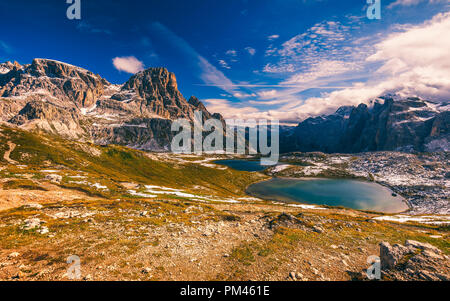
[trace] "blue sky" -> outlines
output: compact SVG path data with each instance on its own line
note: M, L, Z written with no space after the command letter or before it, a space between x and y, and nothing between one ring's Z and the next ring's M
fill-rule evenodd
M421 92L410 88L429 84L429 78L418 83L409 81L425 76L424 69L434 68L438 59L448 60L448 55L428 61L413 60L397 49L404 45L415 47L409 41L419 39L423 28L435 34L447 28L449 0L381 0L381 20L369 20L366 16L366 0L250 0L132 1L81 0L82 20L68 20L66 16L66 0L22 0L12 1L0 0L0 61L15 60L23 64L31 62L35 57L55 59L83 67L101 75L112 83L123 83L135 72L147 67L163 66L176 74L181 92L187 97L195 95L205 102L210 111L219 111L227 117L242 118L274 118L286 123L294 123L309 116L330 112L340 105L364 102L378 93L400 92L440 99L448 96L424 88ZM424 51L435 53L448 47L448 42L436 41ZM387 87L393 76L403 78L406 83ZM411 75L416 66L423 68ZM449 40L444 31L443 39ZM435 71L446 73L447 69Z

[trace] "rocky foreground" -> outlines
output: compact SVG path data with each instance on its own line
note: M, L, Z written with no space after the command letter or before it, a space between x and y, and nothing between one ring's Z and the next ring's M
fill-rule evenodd
M430 281L450 281L450 264L449 257L439 249L427 243L422 243L415 241L407 240L404 245L397 244L393 246L386 242L380 243L380 251L381 267L384 279L407 281L427 280Z

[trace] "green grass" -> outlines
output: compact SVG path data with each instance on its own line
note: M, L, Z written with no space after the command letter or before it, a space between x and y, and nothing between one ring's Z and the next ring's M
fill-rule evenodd
M30 180L22 179L19 179L15 180L10 180L6 181L3 185L3 189L5 190L18 189L33 190L37 190L46 191L46 189L42 187Z
M55 136L33 133L1 126L3 134L0 138L0 145L4 145L10 140L17 145L15 149L10 155L11 159L15 160L28 167L25 171L18 168L17 172L31 171L35 172L45 168L61 168L71 174L75 171L85 172L89 178L98 183L108 186L110 193L105 193L80 185L71 185L66 177L63 182L64 187L73 189L78 188L95 196L112 197L121 197L126 192L120 187L120 182L131 182L165 186L187 190L194 186L202 186L208 191L214 191L217 196L245 196L245 188L252 183L265 177L259 174L237 171L229 169L223 170L205 167L198 164L172 162L152 159L144 152L116 145L112 145L105 147L65 140ZM91 148L92 152L84 151ZM9 168L14 171L14 165Z

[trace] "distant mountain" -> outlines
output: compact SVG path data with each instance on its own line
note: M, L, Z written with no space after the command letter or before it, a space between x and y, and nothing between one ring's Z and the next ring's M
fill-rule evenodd
M40 130L67 138L85 141L91 141L98 144L118 144L140 149L158 151L168 150L173 134L170 129L172 121L177 118L185 118L193 122L195 110L201 110L206 117L214 116L223 120L220 114L211 115L200 101L193 96L188 103L178 89L175 75L164 68L150 68L134 75L124 85L113 85L100 76L79 67L48 59L34 59L32 64L24 65L9 62L0 64L0 120L30 130Z
M334 114L306 119L293 130L282 136L280 144L283 152L296 151L309 152L313 151L351 153L373 151L450 151L450 112L448 103L436 103L415 97L406 98L402 99L395 95L388 95L374 100L370 105L362 104L356 107L341 107Z

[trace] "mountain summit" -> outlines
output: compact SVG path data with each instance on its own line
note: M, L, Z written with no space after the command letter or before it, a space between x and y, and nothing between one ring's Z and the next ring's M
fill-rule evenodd
M168 150L172 135L170 129L171 121L177 118L184 118L193 121L195 110L202 110L205 116L212 116L201 102L189 103L179 91L175 75L164 68L150 68L133 75L124 85L113 85L98 75L79 67L49 59L34 59L31 64L25 65L9 62L0 64L0 104L1 120L30 130L40 130L67 138L105 144L114 143L147 150Z
M283 137L281 144L285 151L301 151L305 152L318 151L333 153L351 153L373 151L450 151L450 112L448 108L448 103L436 103L415 97L401 98L395 95L387 95L372 101L370 105L362 104L356 107L342 107L333 114L306 119L297 126L294 131L290 131L289 135Z

